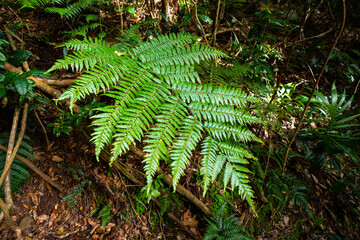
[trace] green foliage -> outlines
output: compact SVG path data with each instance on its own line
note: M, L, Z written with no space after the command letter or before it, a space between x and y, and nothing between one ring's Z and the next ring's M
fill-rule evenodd
M102 222L103 229L105 229L107 222L111 219L112 215L111 213L112 209L112 206L109 204L105 204L101 209L98 214L98 218L101 218ZM91 213L89 216L90 217L97 212L100 208L95 208Z
M334 83L331 90L331 95L327 97L323 94L319 92L315 92L315 96L312 100L312 113L309 117L307 128L302 131L300 136L300 140L306 138L306 142L302 141L300 142L305 150L308 159L313 159L309 170L315 170L320 168L328 162L331 169L336 171L340 171L340 163L343 162L345 155L349 157L354 165L359 169L360 165L359 151L360 143L360 124L353 123L353 120L360 117L357 109L351 109L353 97L347 100L346 97L345 90L340 96L338 93ZM316 127L312 127L310 123L314 123ZM312 146L308 144L312 142Z
M224 169L224 186L231 184L233 191L236 187L241 195L254 208L252 201L253 192L248 184L249 170L242 165L249 163L245 158L253 158L252 154L238 142L260 141L253 133L246 128L245 123L253 123L259 121L246 112L245 103L256 100L238 88L212 83L202 83L193 65L226 55L222 51L195 43L196 37L189 35L171 34L161 36L149 42L139 42L135 45L111 45L102 40L87 38L82 41L74 39L64 45L77 51L63 59L59 60L49 71L65 67L69 67L76 71L86 70L76 81L59 99L69 98L71 105L78 100L83 99L90 94L97 94L102 90L105 96L113 100L113 104L97 108L98 113L94 116L92 141L95 145L95 150L97 157L107 144L113 144L111 162L115 162L118 156L128 151L130 144L134 144L146 137L144 167L147 180L147 191L149 195L155 173L161 160L169 160L174 178L173 184L175 188L187 165L192 153L204 138L202 146L201 174L204 178L204 195L211 180L214 181L222 169ZM121 41L132 41L127 38Z
M35 86L32 80L26 78L33 75L38 76L49 76L49 74L45 74L45 71L36 70L32 70L21 74L17 72L10 72L4 71L5 67L4 66L5 62L8 62L16 66L18 66L28 59L31 54L31 52L27 50L17 50L9 52L5 51L5 48L8 43L6 40L0 38L0 99L4 99L6 98L9 103L21 104L27 99L31 99L33 98L38 101L42 101L40 97L33 92ZM7 102L4 104L5 106Z
M95 98L90 104L85 105L85 107L81 107L78 113L72 114L69 112L61 112L56 114L56 118L54 123L52 123L48 124L48 127L52 127L53 129L53 134L55 134L57 138L58 137L63 133L68 135L70 130L71 125L72 126L79 127L83 122L83 121L87 119L95 114L95 110L97 107L101 107L104 106L104 103L97 102Z
M12 192L20 190L21 186L24 182L30 175L26 166L26 165L16 158L15 158L12 164L11 169L10 178L11 190ZM30 140L29 136L24 135L23 140L20 146L18 150L17 154L31 159L35 159L32 154L32 150L33 150L32 146L25 141L24 140ZM0 150L0 175L2 174L5 165L6 157L6 152ZM9 139L10 134L7 132L2 132L0 135L0 144L6 146L7 146ZM4 184L1 185L0 192L0 197L3 198L4 196Z
M254 239L245 229L245 228L237 223L237 219L234 214L226 217L224 215L224 211L225 203L218 210L216 214L208 219L206 218L209 224L203 238L205 240L210 240L214 239L219 240L249 240Z
M62 200L68 202L69 206L72 208L74 208L77 204L77 199L81 196L84 191L84 186L87 184L91 185L91 181L89 180L83 180L81 183L74 186L73 189L72 193L71 193L67 195L63 196Z

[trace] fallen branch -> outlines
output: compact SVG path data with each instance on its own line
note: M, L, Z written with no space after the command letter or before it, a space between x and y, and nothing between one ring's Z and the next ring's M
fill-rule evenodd
M63 192L62 186L58 184L52 180L49 176L44 173L31 162L31 161L24 157L18 154L16 154L16 158L22 162L26 165L37 174L42 178L48 183L59 191L62 192ZM5 151L7 151L8 148L0 144L0 150Z

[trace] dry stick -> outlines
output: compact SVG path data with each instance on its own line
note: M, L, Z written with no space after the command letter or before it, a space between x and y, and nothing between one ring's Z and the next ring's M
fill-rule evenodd
M209 43L206 36L204 29L198 17L197 9L197 5L195 1L194 0L192 1L194 5L194 17L197 25L198 24L200 26L201 30L201 32L206 43L206 45L209 45Z
M39 116L35 108L34 110L33 110L36 117L42 128L44 132L47 144L47 150L49 150L50 146L49 140L47 134L46 130L42 122L41 121Z
M315 92L324 71L327 65L333 51L343 31L345 26L346 14L346 7L345 0L343 0L343 16L342 25L339 33L336 38L334 43L330 51L326 60L320 73L313 88L311 93L305 106L294 134L291 139L287 147L285 156L282 168L282 176L284 176L286 164L288 156L291 146L294 141L297 134L300 128L305 115L308 108L311 100Z
M0 187L5 179L4 188L5 200L7 204L7 205L11 206L9 210L10 212L14 204L13 203L11 197L11 188L10 191L10 198L7 196L9 195L7 191L9 191L10 185L10 172L8 172L11 166L11 154L12 154L15 143L17 128L20 112L20 107L16 106L13 118L11 130L9 138L8 146L8 150L6 155L6 159L4 167L3 172L0 179Z
M9 175L12 163L15 158L17 152L21 144L25 131L26 127L26 123L28 110L29 104L26 102L24 106L23 114L21 122L21 126L20 130L16 144L9 157L7 157L7 160L4 167L4 170L0 178L0 185L1 187L3 180L4 182L5 175ZM10 202L7 200L7 204L11 202L12 204L12 200L11 198ZM10 146L8 149L8 153L9 155L9 150L11 150ZM11 197L11 190L10 192L10 199ZM16 133L16 129L15 127L15 131Z
M18 154L17 153L15 157L26 165L32 170L36 173L47 182L59 191L62 192L63 192L62 186L53 181L51 178L44 173L38 168L29 160L27 158L23 157ZM4 151L6 152L8 148L0 144L0 150Z
M10 181L11 180L7 178L10 176L10 170L13 159L13 153L17 154L16 153L21 143L22 138L24 134L23 123L24 118L26 124L27 113L28 107L27 109L26 105L23 113L21 129L18 138L18 140L13 150L12 148L14 144L18 120L20 112L20 108L16 107L14 114L13 122L9 140L9 147L7 151L7 155L3 172L0 178L0 186L5 179L5 183L4 187L6 204L0 199L0 208L3 210L0 214L0 223L4 217L6 223L17 235L19 239L22 239L21 229L14 223L10 215L10 212L14 205L11 196ZM20 139L20 144L18 143ZM26 114L25 112L26 109Z
M219 25L220 12L221 4L221 0L218 0L217 8L216 13L216 17L215 21L214 28L211 39L210 40L212 46L215 46L216 39L217 29Z

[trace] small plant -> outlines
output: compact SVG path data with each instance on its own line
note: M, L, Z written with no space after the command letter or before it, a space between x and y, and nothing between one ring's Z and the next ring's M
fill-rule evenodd
M234 214L226 217L224 216L224 212L225 204L223 204L218 210L215 216L211 217L207 219L208 223L207 229L203 237L204 240L213 240L211 239L220 240L250 240L254 239L245 229L245 228L237 223L237 219Z
M109 204L105 204L101 209L97 207L90 213L89 217L93 216L98 210L100 210L98 214L98 218L101 218L102 222L102 227L105 229L107 222L111 219L112 215L111 213L112 209L112 206Z
M81 183L74 186L73 189L72 193L69 194L64 196L62 199L64 201L68 202L69 206L72 208L73 208L77 205L77 201L78 197L80 197L84 191L84 186L87 184L91 185L91 181L89 180L83 180Z
M360 116L357 109L351 109L353 97L347 100L345 90L340 96L338 93L334 83L331 90L331 94L328 98L323 94L319 92L315 92L315 96L312 100L312 106L313 110L311 116L308 117L308 123L307 128L303 129L299 138L301 146L302 146L308 159L313 159L309 169L313 171L323 167L327 162L330 169L340 172L340 165L347 156L358 169L360 169L360 160L359 156L360 142L360 124L351 122ZM306 139L306 141L301 140Z
M104 103L97 102L95 98L90 104L85 105L85 107L81 107L78 113L72 114L69 112L61 112L56 114L56 118L54 123L52 123L48 124L48 127L52 127L53 129L53 134L55 134L57 138L58 137L63 133L69 135L71 126L79 127L83 122L84 121L90 117L95 114L95 108L104 106Z

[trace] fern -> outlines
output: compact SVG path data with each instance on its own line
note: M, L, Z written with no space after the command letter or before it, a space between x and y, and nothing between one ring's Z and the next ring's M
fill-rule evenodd
M72 40L64 45L74 50L72 54L57 62L49 71L62 68L70 68L76 71L82 71L82 75L76 80L76 84L70 87L59 99L70 98L71 105L91 94L97 94L102 90L106 97L112 99L113 104L98 108L92 124L94 130L91 141L95 144L95 152L97 157L105 146L112 144L111 164L120 155L128 151L131 144L135 144L142 141L146 143L143 149L146 154L143 161L149 192L161 160L169 161L173 177L173 185L175 189L195 149L201 145L200 173L203 177L204 196L206 194L209 184L221 176L224 182L238 192L253 207L253 192L249 185L248 175L250 171L243 165L249 164L246 159L255 159L244 143L251 141L261 141L244 125L260 122L257 118L248 113L246 109L247 103L257 101L254 97L250 96L237 87L229 87L216 82L201 83L201 79L194 66L198 63L227 56L219 50L196 43L196 37L191 35L173 34L160 36L149 42L143 42L134 34L138 27L127 30L129 36L118 38L119 43L111 45L102 40L87 38L83 40Z
M245 229L245 228L237 223L237 219L234 214L226 217L224 215L224 209L227 204L223 204L217 211L216 215L207 220L209 224L203 238L205 240L210 240L214 239L218 240L222 239L231 240L231 239L236 240L250 240L254 239Z

